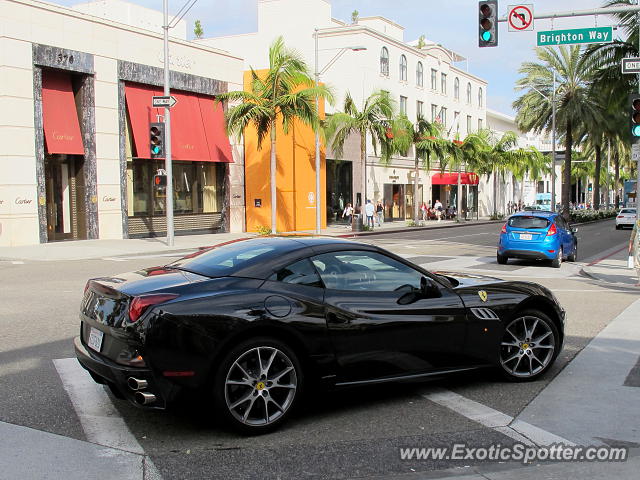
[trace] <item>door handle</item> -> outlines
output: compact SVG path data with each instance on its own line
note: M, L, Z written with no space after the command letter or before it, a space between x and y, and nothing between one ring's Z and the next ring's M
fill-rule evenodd
M346 324L350 323L350 322L349 318L343 315L339 315L331 312L326 314L326 318L328 323L339 324Z

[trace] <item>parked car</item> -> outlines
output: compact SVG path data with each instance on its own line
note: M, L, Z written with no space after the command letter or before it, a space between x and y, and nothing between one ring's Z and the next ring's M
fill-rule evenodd
M622 208L616 217L616 229L618 230L628 226L632 228L634 223L636 219L636 208Z
M77 358L98 383L107 384L117 394L144 408L163 409L181 393L211 396L213 410L235 427L250 434L271 430L287 419L307 386L332 389L387 382L412 381L486 367L496 367L509 381L535 380L549 369L563 346L565 312L551 292L539 284L474 275L431 272L379 247L340 239L275 237L249 240L210 249L162 267L88 280L80 311L81 333L74 341Z
M514 258L538 260L550 260L553 267L559 268L564 259L573 262L577 261L578 247L578 242L575 234L578 230L568 225L561 215L555 212L537 211L531 210L517 213L511 216L502 227L497 248L497 263L506 264L509 258Z

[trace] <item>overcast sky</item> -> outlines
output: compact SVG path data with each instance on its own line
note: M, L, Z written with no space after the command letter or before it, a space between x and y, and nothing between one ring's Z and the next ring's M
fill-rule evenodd
M534 49L536 41L535 32L507 32L507 24L499 24L499 46L495 48L477 48L477 0L331 0L333 18L349 21L352 10L358 10L360 16L383 16L405 27L405 41L411 41L423 34L430 39L467 57L470 72L488 81L488 107L504 113L513 114L511 105L517 94L513 88L521 62L535 59ZM189 36L192 36L193 22L197 19L201 20L206 37L251 32L257 30L257 0L198 0L187 16ZM546 13L588 9L601 7L605 0L537 0L528 4L534 4L534 13ZM605 26L613 24L612 18L604 16L556 19L553 23L549 20L537 20L534 25L536 30L564 29L586 26ZM134 3L161 10L163 0L130 0ZM517 1L499 1L499 16L506 15L507 5L518 5ZM170 12L178 11L186 0L169 0ZM69 6L80 2L75 0L58 0L53 2ZM465 69L467 64L461 63L459 67Z

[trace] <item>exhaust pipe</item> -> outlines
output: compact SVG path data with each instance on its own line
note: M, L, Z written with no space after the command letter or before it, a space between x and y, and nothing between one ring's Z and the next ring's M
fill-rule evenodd
M143 405L147 405L155 402L157 397L153 394L146 392L139 392L139 391L135 393L135 400L138 404Z
M149 386L147 380L141 379L137 379L133 377L129 377L127 381L127 383L130 389L136 391L145 389Z

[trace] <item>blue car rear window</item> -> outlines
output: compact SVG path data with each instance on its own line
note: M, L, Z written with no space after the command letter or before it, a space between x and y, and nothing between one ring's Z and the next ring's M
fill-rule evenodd
M534 229L543 229L548 227L549 222L546 218L535 216L514 216L509 219L508 224L511 227L517 228Z

